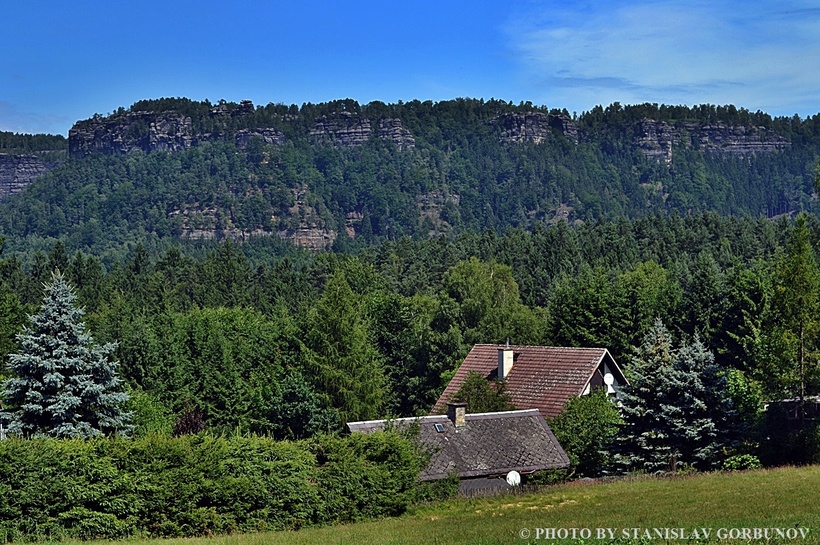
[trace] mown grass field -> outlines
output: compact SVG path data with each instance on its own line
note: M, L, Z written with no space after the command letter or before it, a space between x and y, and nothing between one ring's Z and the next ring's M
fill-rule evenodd
M276 532L195 539L127 541L133 545L254 545L362 544L366 545L443 544L511 544L526 545L544 543L613 543L612 539L597 539L596 528L610 528L615 531L616 543L667 543L663 538L628 540L623 537L623 529L633 529L684 528L690 536L694 528L712 528L711 539L689 543L771 543L820 544L820 466L735 473L695 475L681 478L627 480L605 483L556 486L535 494L507 496L484 499L460 499L419 508L399 518L289 532ZM807 538L788 539L716 540L718 529L767 528L797 528L809 529ZM539 528L589 529L593 538L556 540L537 535Z

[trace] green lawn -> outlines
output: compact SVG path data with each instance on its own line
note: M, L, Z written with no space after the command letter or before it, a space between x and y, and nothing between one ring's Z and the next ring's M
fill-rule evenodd
M601 484L580 484L556 486L535 494L470 500L461 499L423 507L399 518L298 531L224 536L212 538L145 541L131 541L127 543L174 545L357 544L512 544L525 545L557 542L537 533L539 528L572 529L589 529L593 539L568 539L557 541L576 544L611 543L611 539L596 539L597 528L614 530L618 543L641 542L622 538L624 529L638 528L641 535L645 529L664 528L684 528L689 536L694 528L711 528L713 543L718 529L767 528L802 528L810 533L806 538L771 540L775 543L820 544L820 466L724 474L708 474L669 479L626 480ZM733 542L768 543L765 539L733 540ZM665 539L656 538L646 543L667 543Z

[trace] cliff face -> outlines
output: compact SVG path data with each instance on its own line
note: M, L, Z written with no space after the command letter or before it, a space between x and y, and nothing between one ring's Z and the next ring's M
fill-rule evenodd
M53 168L56 165L43 162L41 159L34 155L20 155L0 154L0 201L12 194L22 191L27 185Z
M245 128L233 131L227 129L234 118L254 114L254 105L249 101L244 101L237 107L230 109L225 105L219 105L210 110L210 116L216 129L213 133L198 134L194 131L191 118L180 113L171 111L161 112L137 111L106 117L99 116L76 123L69 133L69 152L72 157L81 158L91 153L122 154L135 150L172 152L186 150L203 142L226 138L233 140L238 147L245 149L253 137L258 137L268 144L281 145L285 143L285 134L274 128ZM393 142L400 151L414 148L415 140L399 119L382 119L375 123L368 119L345 111L331 116L324 116L316 121L308 136L313 144L340 147L353 147L362 145L374 137ZM281 119L286 122L297 121L295 117L286 116Z
M538 112L524 114L512 113L499 116L491 122L501 128L500 138L501 142L519 144L528 141L538 144L543 142L549 138L556 132L573 142L578 143L578 129L574 122L568 116L562 115L545 114Z
M330 117L324 116L316 121L316 125L309 135L314 144L331 145L337 147L353 147L363 145L374 135L378 138L393 142L400 151L414 148L415 141L410 131L405 128L400 119L384 119L380 120L374 130L373 124L370 119L360 117L349 112L341 112L335 116Z
M768 128L755 126L730 125L723 123L704 124L693 122L669 123L646 118L632 126L632 143L647 157L671 164L674 146L692 147L701 151L739 156L772 153L786 148L792 145L786 139ZM541 143L558 134L575 143L591 136L578 128L571 118L562 114L555 115L534 112L525 114L517 113L505 114L494 119L492 123L501 129L501 142L520 144L526 142Z
M237 147L241 149L245 149L253 138L259 138L267 144L277 145L281 145L285 143L285 137L283 133L272 128L264 128L260 129L245 129L237 131L234 138Z
M699 150L714 153L740 156L772 153L792 146L785 138L765 127L729 125L724 123L704 124L689 122L684 122L671 125L665 122L648 119L643 119L635 125L635 143L646 156L671 164L674 146L692 147Z
M80 158L94 152L110 154L126 153L137 149L147 152L159 150L164 151L178 151L190 148L195 143L191 118L172 112L164 112L160 113L139 111L112 118L95 117L89 120L75 124L69 132L69 152L72 157Z

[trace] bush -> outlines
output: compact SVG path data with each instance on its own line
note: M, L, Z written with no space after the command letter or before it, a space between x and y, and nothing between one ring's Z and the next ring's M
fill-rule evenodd
M354 520L400 514L419 498L417 479L423 461L413 441L392 432L366 435L356 434L345 438L323 437L312 442L282 442L262 437L220 437L204 434L175 437L153 434L135 439L54 440L50 439L25 440L12 438L0 442L0 535L11 541L72 538L87 539L116 539L135 535L168 536L189 536L282 529L294 529L318 523Z
M754 469L759 469L763 467L758 457L750 454L741 454L728 457L723 463L723 469L727 471L734 471Z
M419 498L418 476L423 467L424 458L411 440L393 432L374 434L353 434L343 439L331 436L323 436L312 443L318 464L316 476L322 508L319 518L320 522L349 522L366 518L399 515Z
M446 478L420 483L418 489L418 501L423 502L430 502L441 501L453 498L458 495L460 484L460 479L455 472Z
M611 464L610 447L623 422L616 407L608 398L604 390L599 390L588 395L571 399L563 411L549 422L551 428L556 438L567 454L573 470L582 476L596 476L606 472Z
M535 486L544 486L560 484L566 482L570 476L570 470L566 469L548 469L546 470L538 471L529 475L524 475L524 484Z

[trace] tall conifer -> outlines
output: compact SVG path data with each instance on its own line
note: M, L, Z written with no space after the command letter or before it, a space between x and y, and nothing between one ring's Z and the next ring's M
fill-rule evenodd
M8 432L26 437L44 436L85 438L129 431L129 414L122 408L128 397L121 389L121 381L117 375L117 363L110 357L117 346L113 344L95 345L82 320L85 311L76 305L76 297L67 281L59 272L53 274L51 283L45 285L44 298L38 313L29 317L30 325L17 337L21 351L9 355L9 367L14 376L3 383L2 392L7 408Z

